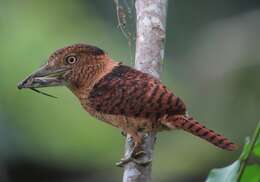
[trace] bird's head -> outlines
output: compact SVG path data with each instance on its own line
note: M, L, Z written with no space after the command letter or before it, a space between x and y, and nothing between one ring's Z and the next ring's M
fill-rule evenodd
M53 53L49 58L46 64L18 84L18 89L27 88L35 88L55 86L62 86L64 85L70 88L78 88L85 84L89 83L96 75L104 69L106 64L110 61L104 51L94 46L83 44L75 44L58 50Z

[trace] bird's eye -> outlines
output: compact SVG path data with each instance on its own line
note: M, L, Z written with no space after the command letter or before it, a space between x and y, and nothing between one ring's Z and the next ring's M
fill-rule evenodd
M67 64L73 64L77 62L77 57L75 56L68 56L68 58L67 56L65 60Z

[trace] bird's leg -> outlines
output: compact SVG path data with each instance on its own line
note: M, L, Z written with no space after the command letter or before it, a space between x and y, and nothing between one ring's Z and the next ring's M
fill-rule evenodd
M133 133L135 134L130 134L131 136L132 137L128 138L128 142L131 142L130 147L131 145L130 150L116 165L122 167L127 163L130 162L134 162L141 165L147 165L152 161L142 158L146 153L142 149L141 145L142 143L143 135L139 133Z
M140 143L135 143L134 149L132 155L132 160L136 163L140 165L144 165L143 166L149 165L152 161L152 160L143 149L144 146L142 146L143 142L144 141L146 136L148 136L148 133L147 135L141 134L140 137Z

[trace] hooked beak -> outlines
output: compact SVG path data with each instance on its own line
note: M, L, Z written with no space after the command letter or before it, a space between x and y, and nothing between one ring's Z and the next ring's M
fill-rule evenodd
M64 85L64 81L63 77L64 73L69 69L67 68L55 68L49 67L46 65L45 65L22 81L18 84L18 89L27 88L37 88L44 87L59 86Z

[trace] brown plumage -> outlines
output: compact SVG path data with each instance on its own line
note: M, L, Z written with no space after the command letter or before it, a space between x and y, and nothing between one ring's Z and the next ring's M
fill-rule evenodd
M138 133L143 131L147 132L152 131L159 131L173 129L175 128L182 129L202 138L221 148L229 150L233 150L237 147L227 139L211 130L209 130L192 118L186 116L186 108L182 100L167 89L161 82L149 75L129 67L128 66L118 65L109 73L100 79L94 86L90 92L88 98L82 102L85 107L93 109L95 113L104 115L101 119L106 120L105 115L122 116L130 118L132 123L128 123L128 127ZM124 126L120 126L121 122L119 119L118 126L127 132L128 128Z
M99 119L119 128L133 137L136 149L142 141L142 134L151 131L159 131L175 129L181 129L200 137L221 148L228 150L235 150L237 146L221 135L213 131L206 128L194 119L186 115L186 107L182 100L170 91L157 79L147 74L124 65L111 59L105 52L98 48L93 46L82 44L76 44L58 50L50 56L47 64L41 69L24 80L18 87L21 88L34 88L46 86L66 85L79 99L83 107L92 115Z

